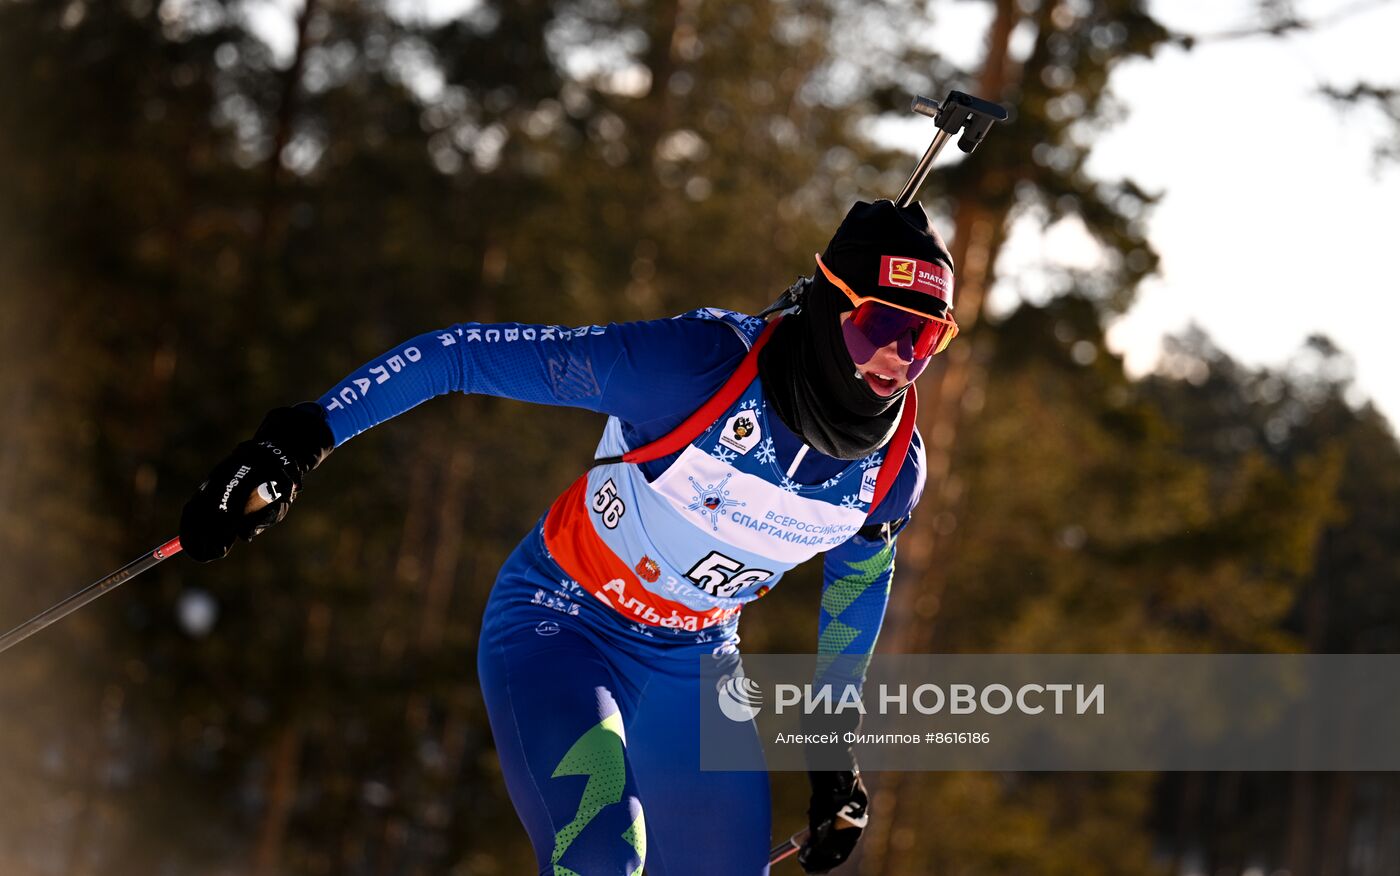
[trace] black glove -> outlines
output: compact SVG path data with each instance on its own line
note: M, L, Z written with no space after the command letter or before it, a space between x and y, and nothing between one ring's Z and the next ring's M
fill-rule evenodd
M306 401L293 407L276 408L267 414L252 440L240 443L228 457L213 468L206 481L184 506L179 533L183 552L199 562L209 562L225 556L238 536L247 541L284 518L307 472L315 468L333 449L334 439L320 405ZM245 513L249 497L256 491L267 506L253 513Z
M810 834L799 853L797 860L807 873L820 874L827 873L847 860L854 849L867 822L868 812L868 797L858 772L852 771L809 771L812 793L808 812Z

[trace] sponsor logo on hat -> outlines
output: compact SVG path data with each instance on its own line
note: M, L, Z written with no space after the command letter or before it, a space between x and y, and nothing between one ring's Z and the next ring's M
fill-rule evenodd
M902 287L910 287L914 284L916 273L916 260L891 258L888 261L888 271L887 276L889 284Z
M888 256L882 256L879 285L887 287L912 288L917 291L932 295L944 301L951 301L953 289L953 276L951 270L942 264L911 258Z

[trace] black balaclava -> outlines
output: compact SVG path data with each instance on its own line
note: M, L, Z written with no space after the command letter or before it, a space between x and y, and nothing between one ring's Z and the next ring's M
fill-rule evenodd
M839 314L853 307L848 298L818 271L806 285L798 312L786 315L759 356L759 371L766 394L780 420L810 446L829 457L851 460L869 455L888 441L899 422L907 386L888 398L877 395L859 375L842 338ZM821 257L826 266L859 295L872 294L878 287L883 255L952 264L951 255L918 203L899 210L889 199L872 203L857 202L848 213Z

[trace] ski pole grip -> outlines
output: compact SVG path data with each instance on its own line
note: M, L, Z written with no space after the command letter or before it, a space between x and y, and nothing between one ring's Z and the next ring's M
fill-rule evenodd
M244 508L245 515L250 515L260 511L275 501L278 497L268 483L262 483L249 496Z

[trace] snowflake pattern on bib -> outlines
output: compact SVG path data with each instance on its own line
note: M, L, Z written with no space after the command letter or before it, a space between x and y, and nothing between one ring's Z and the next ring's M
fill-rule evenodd
M550 518L558 550L567 550L574 566L591 569L586 590L630 621L700 634L732 625L743 605L769 592L787 570L848 541L865 524L873 495L865 488L866 474L876 472L884 451L846 463L819 483L802 483L787 473L799 451L773 438L789 435L767 403L760 378L755 377L716 419L658 470L623 462L599 463L577 485L577 498L556 506ZM763 321L723 311L707 310L686 316L725 322L750 345L764 326ZM594 457L613 460L631 449L620 419L611 417Z

